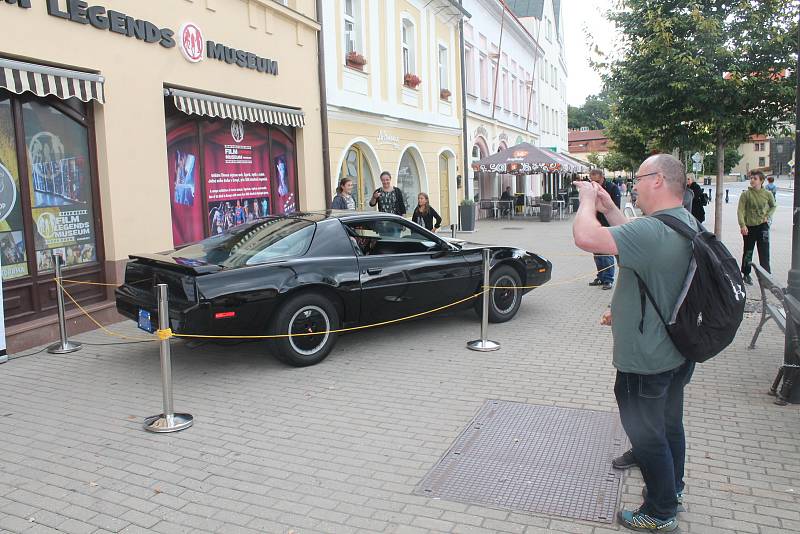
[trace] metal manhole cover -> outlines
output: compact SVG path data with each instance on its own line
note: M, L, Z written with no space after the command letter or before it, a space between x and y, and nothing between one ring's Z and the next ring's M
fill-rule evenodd
M591 521L612 523L618 506L622 474L611 467L612 459L627 449L627 438L616 413L603 412L489 400L440 460L415 488L415 494L509 510L549 514Z

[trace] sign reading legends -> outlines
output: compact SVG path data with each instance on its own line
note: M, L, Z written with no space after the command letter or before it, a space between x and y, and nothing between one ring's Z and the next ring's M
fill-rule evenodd
M259 72L278 76L278 62L247 51L234 48L209 40L204 40L201 29L193 23L183 23L177 36L173 29L159 26L149 21L139 19L118 11L110 10L98 5L90 5L82 0L45 0L48 14L55 17L134 38L147 43L158 43L165 48L173 48L177 44L183 55L189 62L196 63L202 61L205 57ZM31 0L3 0L7 4L15 4L20 8L31 9Z

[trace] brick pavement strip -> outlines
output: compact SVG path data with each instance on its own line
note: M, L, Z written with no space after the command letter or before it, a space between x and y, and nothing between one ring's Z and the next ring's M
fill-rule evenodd
M70 355L39 354L0 365L0 388L4 393L0 428L0 532L125 533L225 532L314 533L545 532L609 534L619 527L412 496L413 487L444 452L486 399L495 398L537 404L615 411L610 331L597 322L611 295L587 286L587 278L538 289L526 297L515 321L490 327L490 336L504 344L500 351L484 355L464 350L464 343L478 335L479 322L471 310L343 336L331 356L319 366L290 369L270 359L261 343L232 346L172 344L175 408L195 415L195 427L175 435L152 435L141 430L141 420L161 409L158 355L154 345L88 346ZM773 325L767 325L755 351L745 349L758 318L748 314L732 347L698 369L686 397L688 447L686 512L679 515L683 533L800 532L800 420L796 406L776 407L765 394L782 356L782 338ZM593 261L572 246L570 222L480 221L476 235L461 235L479 242L513 244L541 253L554 261L554 282L591 274ZM772 237L773 267L777 280L785 280L789 264L790 212L777 213ZM634 469L623 481L622 505L638 506L643 479ZM734 255L742 254L734 216L735 204L726 205L726 240ZM95 343L114 341L94 332L75 337ZM135 333L132 322L113 326L119 332ZM758 298L757 287L749 289L749 298Z

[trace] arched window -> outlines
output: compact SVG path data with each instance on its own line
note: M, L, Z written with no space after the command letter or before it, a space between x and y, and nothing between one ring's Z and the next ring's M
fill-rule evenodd
M416 51L415 30L414 23L409 19L405 17L402 21L401 37L403 72L404 76L408 74L416 74L416 65L415 63Z
M405 151L400 161L397 180L397 185L403 192L407 209L410 213L417 204L417 197L420 192L420 174L418 165L410 149Z
M346 154L339 173L339 180L345 177L352 178L354 185L352 193L357 209L362 210L367 208L367 203L372 193L376 187L373 173L364 151L358 144L354 144L348 150Z

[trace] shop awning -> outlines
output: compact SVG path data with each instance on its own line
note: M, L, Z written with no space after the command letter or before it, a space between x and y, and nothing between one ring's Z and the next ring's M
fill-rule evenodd
M100 75L5 59L0 58L0 87L17 94L29 92L41 97L53 95L61 99L77 98L85 102L95 100L101 103L105 103L104 88L104 78Z
M164 89L164 95L172 97L176 108L186 114L231 119L236 119L250 122L297 127L301 127L305 125L304 113L298 109L262 104L176 89Z

